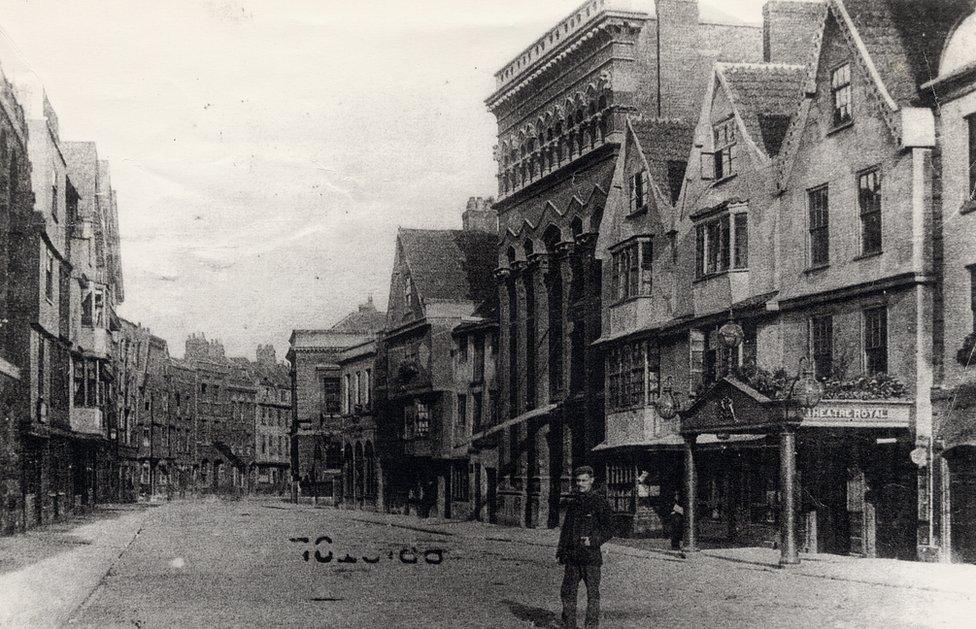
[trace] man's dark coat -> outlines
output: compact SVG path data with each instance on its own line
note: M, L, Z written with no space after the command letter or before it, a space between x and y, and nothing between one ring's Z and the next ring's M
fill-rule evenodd
M594 490L584 493L577 493L569 501L561 531L557 553L557 558L560 563L572 563L582 565L602 565L601 547L603 543L613 537L612 511L606 499ZM582 538L589 537L589 546L583 545Z

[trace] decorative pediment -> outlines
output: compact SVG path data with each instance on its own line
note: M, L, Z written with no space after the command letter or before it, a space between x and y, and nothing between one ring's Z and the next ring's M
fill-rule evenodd
M767 432L790 423L795 425L800 419L796 414L791 412L793 405L781 400L772 400L746 384L731 376L727 376L714 384L700 396L689 409L681 413L681 433L690 435L708 433L736 434L754 432Z

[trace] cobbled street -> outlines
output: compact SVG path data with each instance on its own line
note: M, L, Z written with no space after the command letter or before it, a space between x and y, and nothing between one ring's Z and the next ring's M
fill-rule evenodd
M555 531L522 531L474 523L428 523L418 519L266 501L222 501L214 500L170 502L157 507L128 507L60 527L0 541L0 621L5 626L137 626L558 627L560 569L553 562ZM818 575L802 570L782 570L704 552L686 560L665 551L648 552L613 544L605 552L603 627L700 626L807 626L836 627L966 626L976 612L976 599L964 591L976 576L974 567L840 559L839 571ZM891 582L891 574L909 570L904 583ZM805 558L811 571L828 558ZM326 535L333 541L313 546L316 538ZM348 553L357 563L339 563ZM307 537L310 543L289 541Z

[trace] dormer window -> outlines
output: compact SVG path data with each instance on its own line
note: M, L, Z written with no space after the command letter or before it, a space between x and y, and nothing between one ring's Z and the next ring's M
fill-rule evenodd
M647 206L649 187L649 177L647 171L643 169L632 174L629 181L630 195L630 213L634 213L645 210Z
M831 88L833 111L833 124L835 127L843 125L852 120L852 104L851 73L850 64L846 63L832 71L831 78Z
M728 178L735 174L734 159L734 148L736 143L735 120L733 116L713 126L713 153L702 152L701 171L703 180L720 180Z

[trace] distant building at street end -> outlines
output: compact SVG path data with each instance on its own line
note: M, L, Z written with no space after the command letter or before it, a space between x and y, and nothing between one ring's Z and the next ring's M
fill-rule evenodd
M293 406L290 429L290 453L292 480L301 484L303 494L332 498L335 492L335 483L341 482L342 454L342 419L340 359L342 351L346 348L372 340L385 323L385 315L377 311L371 298L329 329L296 329L291 334L286 358L290 364L290 371Z

